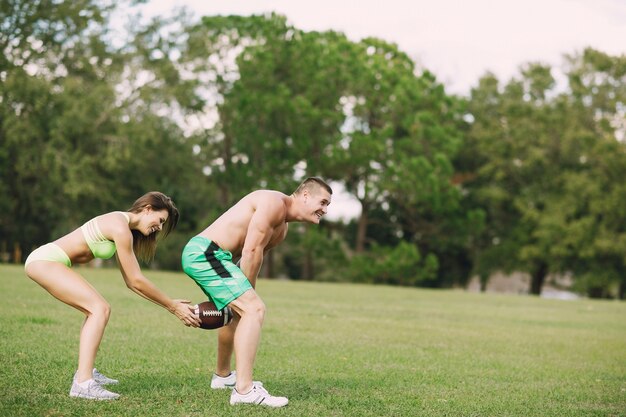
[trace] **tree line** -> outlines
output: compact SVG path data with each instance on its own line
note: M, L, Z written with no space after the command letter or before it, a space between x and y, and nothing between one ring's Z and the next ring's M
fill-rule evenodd
M267 258L263 275L296 279L380 283L409 286L446 287L466 285L471 276L479 276L484 287L494 271L524 271L531 276L531 293L538 294L551 274L572 274L576 291L595 297L624 297L626 286L626 82L626 56L613 56L590 48L564 56L563 68L527 62L511 80L500 80L490 72L478 79L467 98L448 94L432 72L420 67L395 45L373 37L351 42L341 31L305 32L278 15L189 17L185 12L143 23L133 18L123 39L112 30L113 11L127 4L96 1L7 0L0 7L0 214L0 252L21 262L34 247L54 239L104 211L123 209L147 190L159 190L173 197L182 213L178 230L159 246L154 267L179 270L180 251L186 240L245 194L259 187L291 192L303 177L316 175L341 186L361 204L361 215L349 222L327 221L319 228L293 227L285 243Z

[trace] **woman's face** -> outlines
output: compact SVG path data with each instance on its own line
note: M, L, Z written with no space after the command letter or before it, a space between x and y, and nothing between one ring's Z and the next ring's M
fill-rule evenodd
M142 217L138 229L143 235L147 236L161 231L164 223L168 220L169 212L165 209L156 211L149 206L144 208L141 213Z

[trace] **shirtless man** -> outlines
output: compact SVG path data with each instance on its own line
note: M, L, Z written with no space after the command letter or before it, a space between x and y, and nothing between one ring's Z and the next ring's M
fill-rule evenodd
M252 380L253 366L258 348L265 311L265 305L255 291L256 279L262 264L264 254L284 240L286 236L289 222L303 222L319 224L321 217L327 213L327 208L331 201L332 189L322 179L311 177L303 181L292 195L270 190L258 190L244 197L203 231L189 241L183 250L182 259L183 269L216 305L219 310L228 305L236 314L235 319L227 326L219 329L218 338L217 366L211 382L211 388L233 388L229 404L247 403L278 407L287 406L288 398L271 396L260 382ZM236 371L231 372L231 359L234 347ZM233 258L240 258L239 267L233 263Z

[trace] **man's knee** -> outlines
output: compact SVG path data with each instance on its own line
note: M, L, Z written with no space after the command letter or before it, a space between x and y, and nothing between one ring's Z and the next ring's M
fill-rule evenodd
M257 319L261 323L263 322L265 314L265 309L266 311L265 305L261 299L257 295L256 299L248 303L244 307L244 314L247 314Z
M242 317L242 318L247 315L255 318L261 322L263 322L266 309L264 302L261 299L254 291L249 291L236 300L239 313Z

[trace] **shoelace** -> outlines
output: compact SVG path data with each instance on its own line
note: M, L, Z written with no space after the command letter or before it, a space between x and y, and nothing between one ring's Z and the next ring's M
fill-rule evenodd
M262 383L255 382L253 385L253 389L254 389L258 392L265 394L269 396L269 392L263 387Z
M95 370L94 369L93 374L94 379L106 380L110 380L112 378L109 378L99 372L100 371Z
M96 394L103 395L111 395L112 393L103 388L101 385L94 381L88 388L89 391L91 391Z

